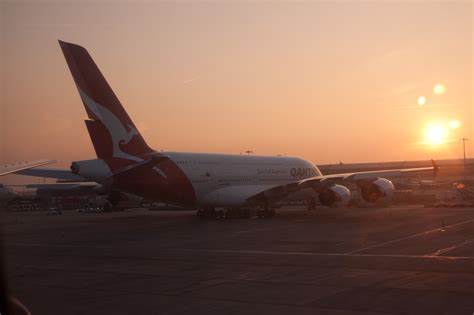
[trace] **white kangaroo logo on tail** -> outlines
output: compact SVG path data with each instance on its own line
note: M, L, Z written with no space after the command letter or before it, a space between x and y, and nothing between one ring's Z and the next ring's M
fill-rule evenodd
M143 159L129 154L121 150L120 145L123 144L127 144L131 141L134 136L139 134L136 128L135 128L129 124L128 126L130 130L130 132L126 130L126 129L122 122L118 119L116 115L103 106L97 103L93 100L84 92L78 87L79 92L82 99L88 108L105 126L111 135L113 148L113 157L122 158L131 160L139 162L143 161Z

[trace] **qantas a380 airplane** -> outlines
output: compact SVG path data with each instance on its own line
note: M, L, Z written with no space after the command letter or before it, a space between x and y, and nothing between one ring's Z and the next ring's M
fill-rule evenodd
M100 184L110 191L117 191L137 195L147 199L180 205L191 205L199 208L198 216L221 216L225 213L220 208L226 209L228 215L238 215L248 216L248 208L252 207L259 208L259 216L270 216L274 215L273 204L285 200L319 200L322 205L331 206L347 205L351 198L350 189L337 183L352 182L359 186L362 199L370 203L390 199L394 193L394 187L391 181L383 177L399 176L403 173L436 170L436 166L412 169L401 169L327 175L322 175L317 166L310 162L296 157L238 155L165 152L157 152L149 147L116 96L86 49L76 44L59 41L62 50L89 118L85 122L97 155L97 159L72 162L71 171L77 175Z

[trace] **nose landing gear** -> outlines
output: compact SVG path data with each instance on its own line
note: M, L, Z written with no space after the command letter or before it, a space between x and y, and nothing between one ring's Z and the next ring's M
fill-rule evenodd
M265 201L263 208L264 209L259 209L257 212L257 216L260 218L267 218L274 217L275 215L275 209L269 207L269 205L268 201Z
M275 210L276 209L261 209L257 211L257 216L260 218L267 218L274 217L276 213Z

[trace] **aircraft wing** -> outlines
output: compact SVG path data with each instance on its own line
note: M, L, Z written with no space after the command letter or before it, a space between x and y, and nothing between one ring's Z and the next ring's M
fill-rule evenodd
M42 168L38 167L38 168L22 170L17 172L17 174L21 175L38 177L51 178L70 181L87 181L83 177L73 174L69 168Z
M28 161L16 163L0 165L0 176L2 176L14 173L18 173L18 172L23 170L27 170L40 166L53 163L57 161L53 160L37 160L35 161Z
M305 179L282 185L275 186L248 198L249 201L257 201L266 200L277 201L284 198L290 194L306 188L312 188L320 191L336 182L350 182L354 183L372 180L374 180L380 177L397 177L408 173L432 171L435 175L439 168L432 160L433 166L431 167L412 168L404 169L397 169L385 170L369 171L337 174L323 175Z
M432 167L411 168L405 169L397 169L385 170L369 171L348 173L325 175L313 178L302 180L302 184L307 181L312 181L313 179L326 180L332 179L333 180L339 180L351 182L355 182L363 180L367 180L380 177L396 177L401 176L404 174L416 172L434 171L435 172L439 169L436 165Z

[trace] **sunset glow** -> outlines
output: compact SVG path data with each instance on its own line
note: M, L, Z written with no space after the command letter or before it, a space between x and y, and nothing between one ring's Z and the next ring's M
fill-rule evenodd
M432 146L440 149L433 158L442 159L457 157L458 151L438 144L462 137L473 139L472 47L472 5L470 1L438 2L415 1L313 1L303 2L255 1L139 1L141 5L126 1L11 1L2 1L2 78L0 118L0 163L47 158L58 160L57 167L69 167L71 161L96 157L84 120L87 116L58 44L58 39L85 46L149 146L156 150L238 154L250 149L261 155L284 155L301 157L317 164L396 161L426 159ZM474 140L466 143L466 156L474 155ZM433 122L439 127L425 127Z
M430 126L426 129L425 140L427 144L435 145L439 145L444 143L446 139L446 132L445 128L441 125L434 125Z

